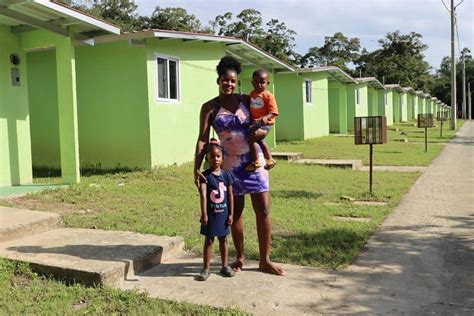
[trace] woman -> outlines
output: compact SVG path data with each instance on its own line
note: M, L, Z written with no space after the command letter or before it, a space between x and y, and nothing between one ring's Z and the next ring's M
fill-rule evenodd
M264 272L279 275L286 274L281 268L272 263L269 256L271 237L271 221L269 215L269 178L267 170L260 168L254 172L248 172L243 168L251 162L251 157L247 139L249 126L251 122L249 111L249 96L233 94L238 81L238 75L242 68L238 59L228 56L222 58L216 68L218 75L217 83L219 87L219 96L203 104L200 113L200 125L196 148L194 166L194 180L198 188L200 181L206 181L200 170L204 154L204 149L209 140L210 127L212 126L219 136L224 152L225 158L222 165L223 169L231 172L234 177L234 222L231 228L232 236L236 250L236 260L231 266L236 271L240 271L244 263L244 241L242 213L244 208L244 194L250 194L253 208L255 212L257 221L257 230L260 256L259 269ZM263 135L254 135L257 139ZM259 156L263 159L260 151Z

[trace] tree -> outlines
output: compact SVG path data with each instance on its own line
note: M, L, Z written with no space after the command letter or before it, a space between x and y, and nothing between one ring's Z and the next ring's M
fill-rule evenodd
M359 38L348 38L342 32L338 32L333 35L325 38L325 44L321 47L313 47L309 49L308 53L304 55L301 62L303 67L327 65L333 65L338 67L347 72L351 72L348 66L348 64L357 60L360 55L360 42Z
M276 19L272 19L266 23L264 28L262 16L259 11L252 9L244 9L236 16L236 20L233 22L232 13L228 12L222 15L218 15L214 20L209 22L213 33L217 35L234 36L246 40L281 59L285 61L293 62L300 56L294 50L294 37L297 33L287 27L285 23Z
M445 56L442 60L440 66L437 70L429 89L432 95L433 95L447 104L451 104L451 57ZM474 61L472 58L471 52L468 48L464 48L462 51L465 57L466 75L466 82L474 82ZM462 105L462 60L458 59L456 62L456 88L458 105Z
M423 52L429 47L421 42L422 35L414 32L402 36L399 31L386 34L386 37L378 41L381 48L369 53L365 51L355 63L357 65L356 70L361 72L363 76L374 76L381 80L392 83L399 83L404 86L410 86L416 89L426 90L432 81L432 77L429 72L430 68L429 64L425 61Z
M201 32L201 23L199 19L193 14L188 13L185 9L177 7L159 8L161 7L157 6L149 19L144 21L146 21L145 28L154 28L168 30L191 32Z

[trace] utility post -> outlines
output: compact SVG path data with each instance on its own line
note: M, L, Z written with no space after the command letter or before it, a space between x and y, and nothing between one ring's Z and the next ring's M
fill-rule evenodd
M471 95L471 83L473 82L469 82L468 85L468 106L469 120L472 120L472 112Z
M467 118L466 105L466 83L465 64L465 58L464 51L463 51L461 56L462 58L462 68L463 66L462 73L462 93L463 97L462 108L462 118L465 119Z
M455 11L454 0L451 0L450 15L451 13L451 114L450 129L455 131L456 127L456 117L457 113L456 98L456 69L455 46Z

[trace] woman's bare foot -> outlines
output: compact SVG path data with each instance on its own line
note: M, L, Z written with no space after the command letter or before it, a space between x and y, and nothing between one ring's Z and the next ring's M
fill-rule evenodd
M286 275L286 272L280 267L274 264L274 263L270 261L266 261L264 262L260 262L259 266L259 270L262 272L277 275L282 276Z
M236 258L236 260L229 266L234 270L232 271L238 272L242 271L244 262L244 259L242 258Z

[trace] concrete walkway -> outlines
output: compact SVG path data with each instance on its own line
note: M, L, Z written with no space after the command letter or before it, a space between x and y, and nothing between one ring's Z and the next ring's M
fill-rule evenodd
M280 277L258 273L256 262L247 262L246 269L230 280L214 274L205 283L194 281L193 276L200 271L201 259L191 255L184 255L148 271L134 280L123 282L122 288L139 288L147 291L154 296L223 307L234 306L255 314L270 315L289 315L331 313L384 313L397 314L402 313L415 314L435 312L441 314L474 314L474 122L467 122L460 131L457 138L451 141L442 152L425 171L400 204L382 225L380 231L369 240L366 250L353 265L344 271L336 272L315 268L283 265L289 275Z

